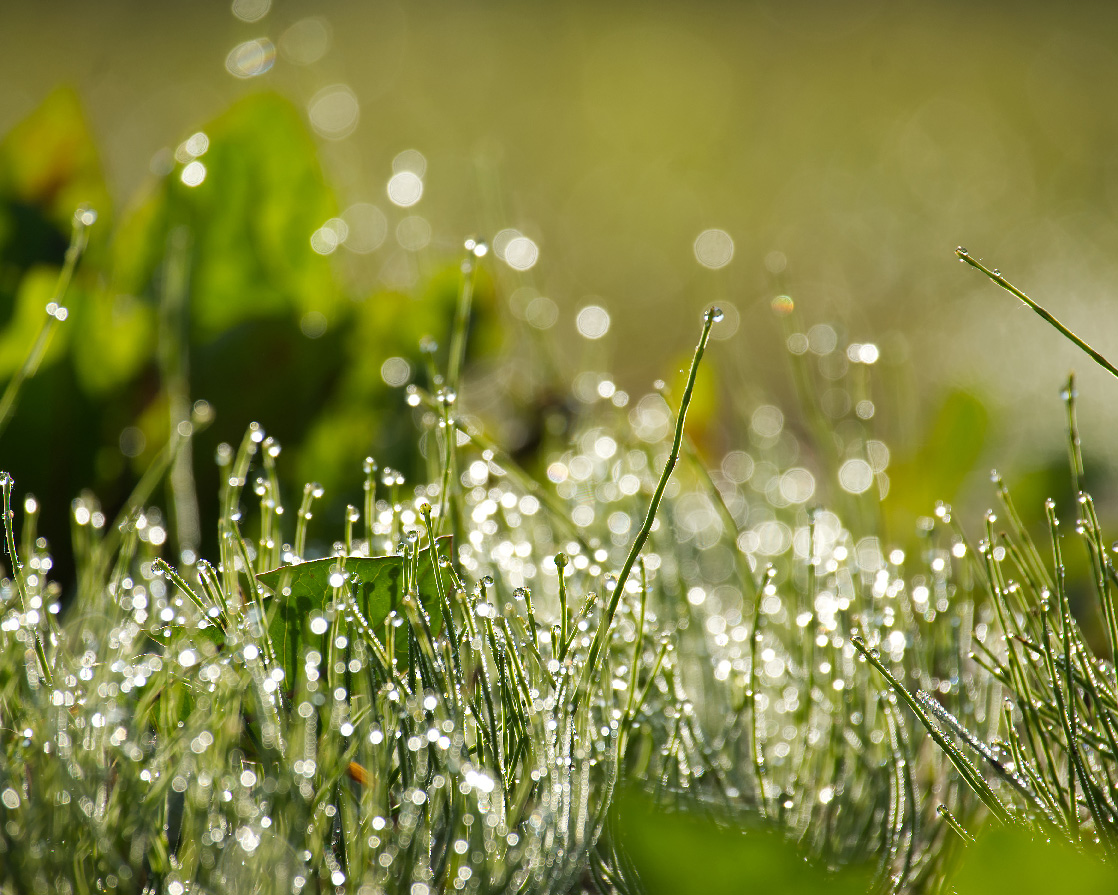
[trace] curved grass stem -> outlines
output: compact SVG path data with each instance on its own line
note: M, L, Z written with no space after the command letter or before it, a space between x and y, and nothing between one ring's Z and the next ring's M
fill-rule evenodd
M990 279L1022 301L1039 316L1066 338L1082 350L1100 366L1118 378L1118 368L1061 322L1042 306L1004 278L998 271L989 269L976 259L972 257L966 249L956 248L956 254L958 258L986 275Z
M21 366L9 381L0 399L0 435L2 435L14 412L19 393L24 383L35 375L57 327L67 316L63 302L78 262L86 247L88 240L88 228L96 219L95 213L85 208L79 208L74 214L72 235L51 301L47 306L45 319L34 342Z
M597 673L597 665L628 579L639 555L651 532L658 509L673 471L678 461L683 440L686 415L693 393L699 366L706 348L712 326L722 318L722 312L712 307L705 315L702 333L691 363L676 422L672 448L648 508L644 522L634 541L618 576L594 637L580 681L573 695L575 707L588 690L590 682Z

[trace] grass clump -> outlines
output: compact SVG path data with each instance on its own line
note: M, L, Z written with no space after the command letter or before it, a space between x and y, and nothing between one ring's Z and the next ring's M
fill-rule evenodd
M1067 413L1069 461L1075 500L1074 541L1087 563L1084 581L1069 581L1067 542L1052 498L1044 502L1045 543L1038 543L1014 505L1008 488L996 471L992 477L1001 509L987 512L984 534L974 554L975 573L994 618L977 633L972 658L984 674L998 682L1005 694L999 737L990 744L924 692L912 693L887 671L876 652L857 640L854 645L885 677L892 689L905 700L990 812L1003 825L1021 827L1046 838L1055 838L1114 860L1118 855L1118 682L1118 617L1114 591L1118 577L1092 496L1082 489L1085 472L1076 417L1076 381L1072 375L1062 393ZM956 255L1016 297L1103 368L1117 376L1118 369L1024 292L960 248ZM986 770L989 783L972 761ZM1074 612L1073 603L1089 604Z
M7 879L35 890L260 891L629 891L639 887L639 870L626 857L612 795L622 786L644 789L660 807L759 815L828 866L875 862L878 889L904 888L927 876L942 828L917 797L917 774L965 804L957 779L854 661L850 632L873 631L905 674L959 679L960 640L929 624L919 637L886 638L895 622L957 611L914 603L900 567L845 529L836 515L792 505L757 509L777 541L764 556L743 527L757 496L703 470L683 433L686 410L708 334L720 315L709 312L677 415L657 406L644 439L628 432L614 401L588 408L562 465L581 488L550 495L517 468L455 406L463 338L433 393L409 391L428 433L430 481L407 492L401 475L366 462L365 506L348 510L339 539L325 552L336 561L317 605L297 604L292 581L323 536L311 529L318 488L308 485L290 530L276 475L279 446L254 424L238 448L219 447L222 486L218 558L173 565L160 557L169 532L158 510L144 507L151 488L194 432L188 425L162 456L119 521L109 525L92 497L75 502L73 517L78 586L73 596L46 582L52 561L28 497L18 539L13 513L4 520L13 565L5 584L3 710L3 849ZM375 555L395 558L390 610L375 615L355 567ZM989 694L946 688L960 716L982 722ZM716 549L735 558L720 590L703 581L703 564ZM470 291L465 277L456 333L466 325ZM671 478L682 457L687 474Z
M0 590L0 879L2 891L267 892L656 892L648 849L681 816L703 891L701 841L718 842L721 879L734 879L736 830L760 823L740 860L740 878L808 885L797 873L808 857L812 884L878 892L940 892L950 884L945 857L987 819L1113 847L1116 686L1112 664L1094 658L1070 607L1058 540L1051 574L999 482L1009 532L989 518L986 538L973 548L945 504L920 522L914 549L888 549L875 509L884 447L847 400L832 433L813 382L821 374L833 390L865 390L836 364L837 344L796 368L806 412L823 444L794 437L771 405L753 414L752 436L710 469L684 427L708 337L721 314L709 311L677 407L664 389L630 404L606 379L578 410L569 444L549 460L546 486L516 465L459 402L477 251L469 251L444 373L428 352L427 388L407 387L425 480L415 484L367 459L362 507L349 507L332 535L315 520L322 488L308 483L297 505L280 494L280 444L253 423L237 448L222 443L215 456L222 480L216 556L202 559L151 498L209 418L204 404L179 426L115 521L87 494L72 505L74 585L51 582L52 548L37 532L37 502L28 495L17 520L12 477L2 479L8 568ZM1116 580L1089 498L1078 510L1112 651L1118 638L1111 589ZM172 476L172 511L191 500L192 475ZM759 841L793 851L751 872Z

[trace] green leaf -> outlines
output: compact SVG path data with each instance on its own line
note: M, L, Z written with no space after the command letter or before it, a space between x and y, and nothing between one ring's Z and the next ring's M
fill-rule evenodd
M312 628L312 620L321 618L334 590L330 582L331 576L342 567L342 557L327 557L261 573L256 578L275 594L269 620L269 633L288 680L292 681L307 646L323 643L324 634L315 634ZM344 556L344 569L356 591L357 604L369 625L383 646L386 642L384 624L390 612L400 606L402 598L403 556L392 555L374 557ZM441 628L442 612L431 554L428 548L419 552L416 590L430 618L433 634ZM407 655L406 629L402 628L395 635L396 655L403 658ZM437 538L438 555L450 557L452 550L451 537Z
M618 830L620 843L637 869L645 895L740 895L757 892L778 895L813 895L822 891L832 895L863 895L869 890L870 874L863 868L848 868L835 872L807 861L785 832L756 824L751 826L729 819L716 819L707 812L689 811L666 811L642 796L628 793L618 801Z
M1020 829L999 828L980 836L978 842L965 850L958 870L950 882L957 895L985 895L996 892L1011 892L1015 895L1049 895L1056 892L1073 892L1077 895L1101 895L1118 892L1118 870L1101 862L1092 851L1079 851L1066 844L1056 844L1033 838Z
M86 204L98 211L100 228L104 229L111 213L111 203L94 140L75 91L68 88L59 88L50 93L39 107L9 132L0 143L0 194L3 204L13 203L36 209L56 226L64 236L68 236L74 211L80 204Z
M889 516L891 531L895 533L910 530L913 515L930 515L937 500L950 501L955 498L968 476L972 474L985 446L988 423L988 411L978 398L964 391L956 390L947 394L937 411L934 421L921 440L921 447L908 457L896 459L889 467L890 490L885 506Z
M311 249L311 235L338 212L336 202L324 181L313 140L296 108L276 95L262 94L245 97L201 130L209 137L207 150L193 162L204 168L204 178L192 187L182 181L183 165L178 163L147 200L137 205L119 230L115 254L114 286L119 292L157 296L160 264L166 253L169 235L181 226L189 230L189 270L191 325L204 342L248 321L269 317L296 318L313 311L331 320L345 311L329 260Z
M45 307L54 294L58 277L58 270L46 267L34 267L20 281L12 316L7 326L0 330L0 381L10 378L25 362L29 350L47 319ZM42 361L41 368L45 369L65 356L69 333L66 324L58 327Z
M70 302L73 330L78 335L72 340L71 355L78 382L89 395L105 395L136 377L154 353L156 324L154 308L132 296L101 291Z

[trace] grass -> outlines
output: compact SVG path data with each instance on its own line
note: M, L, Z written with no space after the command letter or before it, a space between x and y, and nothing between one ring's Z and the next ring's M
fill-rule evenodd
M830 440L812 455L771 406L755 416L748 443L710 468L687 434L686 417L717 310L708 311L678 405L663 392L629 402L601 375L600 398L582 404L568 448L550 460L547 486L516 465L458 404L477 257L468 253L445 373L431 366L429 391L412 385L396 426L416 425L428 476L416 484L366 461L364 502L329 533L314 516L321 489L310 483L296 503L279 492L279 444L253 423L238 448L222 445L217 556L174 562L175 532L151 497L207 418L181 423L115 521L87 494L73 503L74 587L51 582L52 549L36 532L38 504L3 477L4 531L9 567L0 592L0 890L7 892L480 892L653 892L655 866L639 846L649 815L716 825L761 824L774 843L790 843L827 884L877 892L949 892L954 857L986 823L1025 829L1112 856L1118 846L1114 570L1090 497L1077 502L1076 536L1087 548L1109 659L1097 658L1071 605L1055 511L1048 509L1052 562L1047 564L999 479L1000 511L974 546L945 504L920 522L917 550L889 549L875 514L881 465L869 423L856 417L831 434L815 381L854 391L853 371L833 377L838 348L794 357L805 413ZM696 827L675 836L697 892L704 891L702 841L718 841L722 860L738 846ZM305 559L334 557L321 590L301 586ZM878 476L864 485L827 489L854 460ZM765 876L752 854L731 867L734 888ZM1073 472L1081 474L1072 386L1067 392ZM780 884L793 892L802 859L780 861Z

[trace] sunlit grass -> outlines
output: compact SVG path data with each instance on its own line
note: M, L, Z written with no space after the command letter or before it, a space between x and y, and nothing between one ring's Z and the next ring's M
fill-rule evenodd
M718 310L709 310L677 404L666 387L631 401L602 373L577 409L570 439L547 463L546 484L520 469L459 402L478 250L467 252L445 370L430 356L426 387L410 384L390 425L411 428L427 477L416 483L366 460L363 501L332 531L314 515L323 489L310 482L297 502L280 493L281 446L254 422L237 448L223 443L215 455L222 482L216 556L186 551L151 495L209 417L204 407L179 426L115 521L87 494L72 504L73 589L52 581L53 548L37 534L38 503L3 476L4 536L9 565L0 590L0 885L10 892L461 892L638 892L646 885L626 803L721 824L763 824L836 882L869 879L872 892L945 891L950 854L987 823L1021 826L1080 845L1115 846L1114 715L1118 710L1113 662L1096 659L1071 608L1058 539L1050 571L998 479L1007 533L991 514L984 538L973 546L948 505L929 507L907 552L886 543L878 511L889 456L862 407L875 346L842 346L829 326L787 335L810 438L795 435L775 405L748 408L748 437L721 457L709 457L688 437L685 419ZM1089 497L1076 506L1111 654L1118 642L1113 567ZM300 564L334 557L319 603L293 618ZM380 562L399 570L380 612L362 590ZM1073 474L1082 474L1069 384Z

